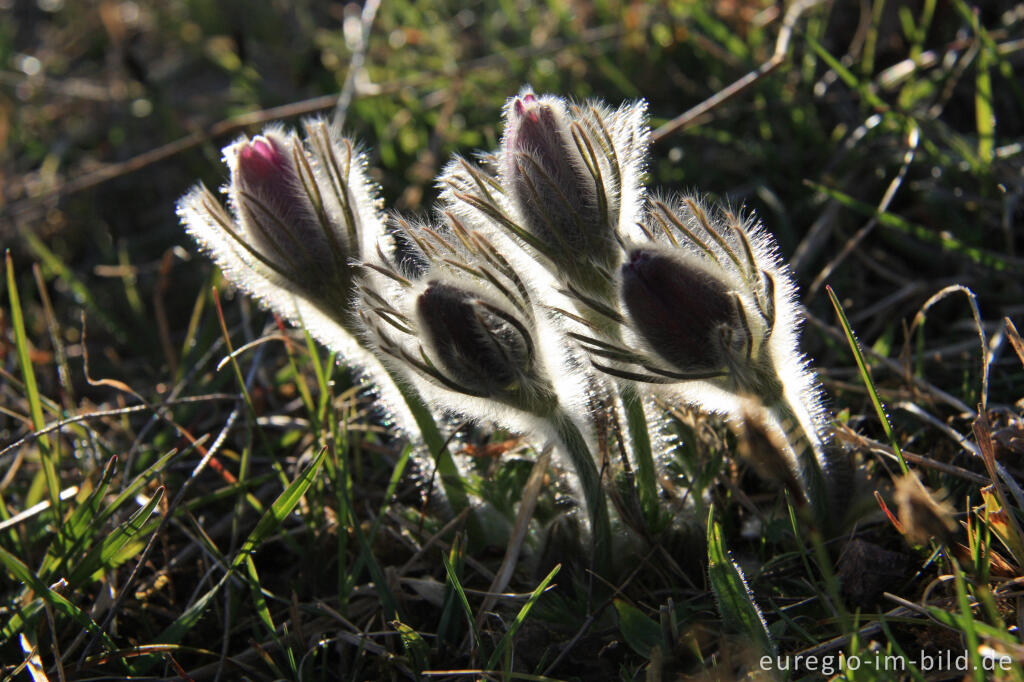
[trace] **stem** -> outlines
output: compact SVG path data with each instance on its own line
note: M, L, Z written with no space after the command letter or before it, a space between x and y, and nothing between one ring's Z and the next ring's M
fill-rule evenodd
M551 418L550 422L555 431L560 446L569 458L580 481L593 535L593 545L592 560L593 569L598 575L610 577L611 551L611 528L606 499L601 485L599 473L590 450L583 436L571 418L563 412L559 412Z
M649 430L642 399L635 386L631 384L621 385L620 394L625 412L637 470L637 481L641 506L648 524L655 522L659 515L657 483Z
M439 430L433 417L416 390L398 377L386 364L382 363L389 376L401 394L419 430L423 443L434 459L442 485L454 512L457 514L470 505L465 485L459 473L445 440Z
M827 469L827 460L820 438L808 432L806 427L785 400L779 400L769 406L769 410L777 421L795 458L797 473L805 488L811 512L818 527L824 531L837 525L833 518L840 506Z

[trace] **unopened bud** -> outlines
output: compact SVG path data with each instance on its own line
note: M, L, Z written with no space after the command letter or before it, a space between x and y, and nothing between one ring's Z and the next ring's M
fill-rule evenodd
M514 99L509 108L502 156L503 174L508 183L506 190L517 206L526 229L543 245L545 254L557 264L564 259L611 261L616 252L609 215L609 197L603 185L598 182L602 164L597 155L598 145L592 143L588 148L583 138L588 134L579 125L573 124L562 100L554 97L538 98L530 92ZM589 156L585 161L581 145Z
M654 249L636 248L629 252L628 261L622 265L621 297L635 330L652 350L675 369L684 373L706 373L722 370L728 359L726 354L737 341L736 332L742 330L735 302L726 284L707 270L669 254Z
M534 360L534 346L529 329L513 315L470 292L446 283L432 282L418 297L416 305L419 327L424 333L441 371L466 393L512 403L518 408L522 392L537 381Z
M310 174L304 179L296 162L305 153L297 138L271 131L250 140L244 139L225 149L225 157L232 170L231 196L247 239L255 250L289 280L307 286L322 286L334 279L346 268L339 262L330 240L332 229L322 211L318 211L311 192L315 182Z

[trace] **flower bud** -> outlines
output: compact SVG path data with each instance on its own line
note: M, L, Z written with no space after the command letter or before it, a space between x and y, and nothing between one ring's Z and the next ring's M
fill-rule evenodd
M536 373L534 345L529 329L513 315L470 292L452 285L434 281L416 298L418 324L440 370L463 392L508 403L522 408L524 395L539 380Z
M562 100L554 97L537 98L533 93L527 93L513 99L508 109L502 159L502 173L507 183L506 191L517 208L524 227L541 244L546 255L559 265L566 261L612 263L617 254L614 240L608 193L601 180L602 172L609 174L608 162L598 157L601 146L588 139L586 130L572 119Z
M621 266L621 295L624 306L638 334L657 355L679 372L696 374L720 371L724 368L733 345L747 339L737 337L736 330L742 331L735 302L726 283L716 277L708 270L664 252L648 248L635 248L628 253L628 261Z
M232 170L231 196L247 239L252 248L289 279L303 285L322 284L336 276L338 267L344 268L344 263L338 263L330 237L332 230L327 218L318 211L309 190L315 185L310 175L304 180L296 163L299 158L305 163L304 151L294 136L285 136L273 130L251 139L244 139L225 149L225 158Z

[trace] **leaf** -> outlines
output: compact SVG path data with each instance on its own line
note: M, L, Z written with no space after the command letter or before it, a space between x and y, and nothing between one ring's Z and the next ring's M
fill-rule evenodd
M826 286L826 290L839 318L839 322L845 334L852 351L860 373L868 391L885 433L898 459L902 473L907 474L909 470L892 428L884 405L879 397L870 374L867 364L847 318L844 310L836 295L830 286Z
M392 620L391 625L398 631L405 651L411 660L413 668L418 674L428 667L428 662L429 648L425 641L416 630L398 620Z
M717 601L721 617L726 628L749 637L758 645L762 652L774 654L775 650L763 616L751 593L740 568L731 558L725 546L720 525L714 519L714 508L709 511L707 538L710 582Z
M488 661L487 669L493 670L501 657L511 645L516 633L525 621L533 607L540 597L547 589L550 583L561 568L561 564L557 564L533 591L527 601L520 610L515 619L496 647Z
M74 587L78 587L95 572L113 566L112 561L124 546L141 536L145 530L146 522L155 510L162 498L165 489L161 486L144 507L140 509L119 526L109 535L91 549L84 559L76 566L68 578L68 582Z
M627 644L638 654L646 659L650 659L655 648L665 648L660 624L646 615L639 609L621 599L615 599L614 604L618 614L619 630Z

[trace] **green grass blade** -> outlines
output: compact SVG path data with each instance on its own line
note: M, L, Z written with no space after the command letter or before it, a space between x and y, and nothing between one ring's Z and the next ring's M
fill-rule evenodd
M108 488L117 464L117 456L112 456L108 461L97 485L89 495L70 515L63 524L63 540L52 544L37 573L41 579L46 580L55 568L71 560L82 548L89 538L88 530L99 527L96 521L99 511L99 506Z
M131 483L124 488L110 504L97 514L93 523L98 527L105 523L122 505L133 499L144 486L157 475L162 472L174 457L178 455L178 449L172 449L138 475Z
M231 576L233 572L227 571L216 584L200 597L153 640L157 644L177 644L199 621L203 616L210 601L219 591Z
M759 647L762 652L774 653L775 649L764 618L749 588L739 567L731 558L725 546L721 526L714 520L714 508L709 511L707 536L710 581L719 609L725 627L751 638Z
M859 93L862 99L877 110L882 112L889 111L890 107L873 91L868 83L863 82L830 53L811 35L805 35L805 39L814 52L832 69L847 86Z
M557 564L533 591L527 601L521 608L508 630L499 642L488 661L487 669L493 670L499 660L510 647L517 632L523 624L534 606L561 568L561 564Z
M256 566L252 559L251 555L246 555L244 561L246 572L249 579L249 583L255 609L258 616L269 634L276 640L276 627L268 607L266 598L262 590L260 581Z
M979 651L979 639L967 594L967 589L963 574L958 566L953 564L957 602L960 612L960 621L965 639L966 647L974 674L974 682L984 682L985 676L981 663Z
M990 166L994 159L996 124L996 117L993 105L993 90L990 69L993 64L992 52L983 44L977 55L975 66L976 71L975 86L975 108L978 156L986 166ZM975 33L979 34L979 19L977 13L972 13L972 22Z
M277 498L262 516L241 547L231 565L236 568L268 537L274 532L294 509L309 487L315 479L324 460L327 451L324 447L306 468Z
M902 473L907 474L909 470L891 425L884 405L878 395L872 379L865 359L840 302L831 287L827 285L826 290L839 318L842 327L852 351L860 373L882 425L884 431L898 459Z
M473 633L474 641L476 647L480 646L482 642L481 634L477 628L470 604L456 572L451 562L446 554L441 555L448 578L457 594Z
M68 579L69 583L74 587L80 587L94 573L103 569L112 567L112 562L116 557L123 560L123 556L118 556L122 548L129 543L139 538L146 530L145 525L163 497L165 489L161 486L151 498L146 505L132 515L101 542L93 547L82 561L75 567Z
M24 607L14 614L0 629L0 641L9 640L21 631L24 627L41 608L43 600L51 604L57 612L72 619L81 627L91 633L99 633L100 637L109 650L117 649L108 635L85 613L59 593L51 589L32 571L20 560L0 546L0 563L17 579L35 594L37 598L32 605Z
M894 229L922 241L938 245L942 248L965 256L980 265L997 270L1015 269L1020 267L1019 259L1004 256L998 253L969 246L952 237L919 224L913 223L890 212L880 212L876 206L858 200L839 190L809 180L805 183L810 187L827 195L847 207L867 217L877 218L880 225Z
M36 430L42 430L45 426L41 401L29 352L27 335L10 252L5 252L5 262L9 302L11 309L11 319L19 361L22 371L26 396L29 403L32 422ZM57 472L59 468L59 450L53 448L47 435L43 434L38 439L41 455L42 467L47 489L47 494L56 518L61 519L60 481Z
M205 593L161 633L154 641L166 644L176 644L202 617L210 601L223 586L234 571L250 558L255 549L278 528L283 521L292 511L315 479L326 454L326 448L320 452L300 475L280 494L266 511L248 536L231 563L231 569L224 574L218 583Z

